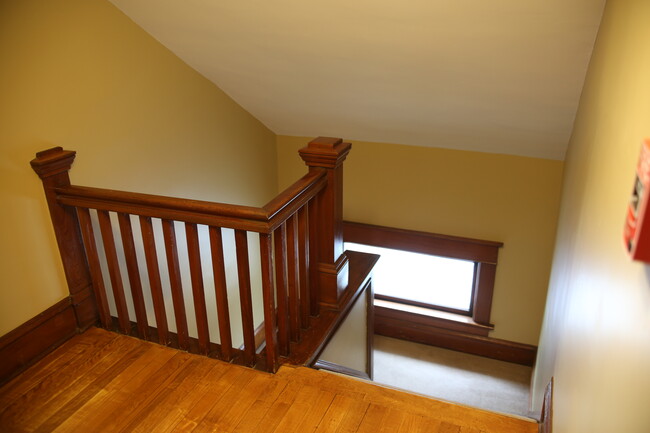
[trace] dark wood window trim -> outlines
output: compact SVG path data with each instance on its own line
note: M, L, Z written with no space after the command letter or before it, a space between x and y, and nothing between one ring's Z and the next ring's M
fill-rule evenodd
M418 321L424 320L437 322L437 326L457 328L459 321L466 328L473 328L487 334L487 329L493 329L490 318L492 299L499 248L503 247L503 243L452 236L436 234L344 221L343 226L344 241L403 250L471 261L475 262L475 268L474 293L470 310L471 321L459 320L453 316L428 318L403 308L399 308L399 304L394 305L395 309L400 310L402 316L409 316ZM435 307L435 310L445 311L449 313L466 313ZM396 301L392 299L387 301Z

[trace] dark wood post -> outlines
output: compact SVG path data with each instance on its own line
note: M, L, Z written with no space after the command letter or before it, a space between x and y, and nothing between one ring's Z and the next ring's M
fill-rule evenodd
M63 206L57 203L55 188L69 186L70 182L68 172L74 160L76 152L72 151L64 151L60 146L36 153L36 158L31 161L31 165L42 181L45 193L70 294L76 317L78 329L84 330L98 321L98 316L93 293L91 279L79 226L76 210L72 207Z
M299 154L311 171L326 169L328 185L318 196L318 215L310 215L310 218L317 218L317 233L310 233L310 237L315 237L315 243L317 250L318 263L310 266L317 266L319 298L321 305L338 307L342 296L348 284L348 259L344 252L342 230L343 196L343 162L351 148L351 144L343 142L341 138L319 137L309 143L307 147L300 149Z

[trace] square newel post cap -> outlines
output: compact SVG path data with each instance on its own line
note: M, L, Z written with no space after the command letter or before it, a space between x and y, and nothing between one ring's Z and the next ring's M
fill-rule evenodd
M299 150L299 154L308 166L313 167L335 168L342 164L351 148L351 143L343 142L342 138L323 137L318 137L310 142L308 146Z
M60 147L56 147L36 153L36 158L30 162L33 169L42 179L48 177L56 175L69 170L76 156L76 152L64 150Z

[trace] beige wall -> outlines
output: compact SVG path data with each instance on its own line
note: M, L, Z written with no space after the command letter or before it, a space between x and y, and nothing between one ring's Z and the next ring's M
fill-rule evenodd
M491 336L536 345L542 320L555 234L563 163L559 161L453 150L353 141L353 148L345 164L344 185L344 219L373 224L505 242L500 252L491 319L496 327ZM309 138L281 136L277 140L279 187L284 187L306 171L296 151L308 142Z
M623 245L622 236L627 204L633 184L635 168L642 139L650 137L650 4L647 0L610 0L607 4L588 73L568 154L555 256L534 384L535 408L539 408L543 388L551 376L555 377L554 433L591 433L608 432L643 433L650 431L650 297L650 266L629 260Z
M36 152L56 145L79 152L71 173L72 183L261 206L276 192L275 135L210 82L186 65L109 3L102 0L2 0L0 4L0 192L2 202L0 221L0 336L65 297L67 291L39 179L28 165Z

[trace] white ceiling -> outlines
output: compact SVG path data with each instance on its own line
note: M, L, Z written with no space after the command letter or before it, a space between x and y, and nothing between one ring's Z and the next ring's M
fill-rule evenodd
M218 86L278 135L335 136L347 139L450 148L556 159L563 159L605 0L266 0L111 0L116 6L178 56Z

